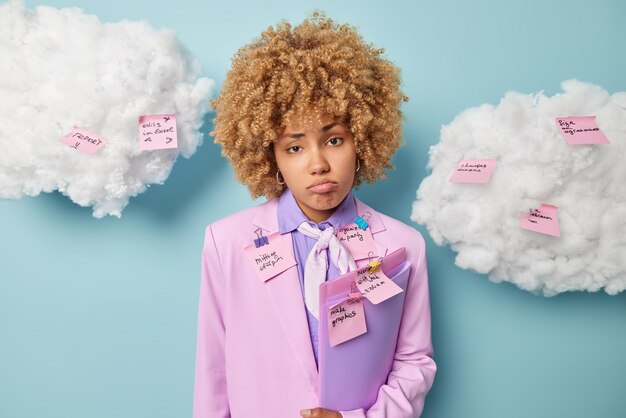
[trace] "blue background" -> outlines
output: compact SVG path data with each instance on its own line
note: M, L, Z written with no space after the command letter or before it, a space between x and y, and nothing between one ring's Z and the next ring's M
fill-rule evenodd
M92 418L191 417L201 247L205 225L232 212L256 204L234 179L233 172L210 137L191 159L179 159L166 183L132 199L121 218L93 219L89 208L80 208L58 193L0 203L0 418L43 417ZM417 185L426 176L427 148L438 141L439 129L465 108L485 103L497 103L506 91L558 93L561 80L574 78L599 84L610 92L625 91L626 3L619 0L499 1L271 1L179 2L59 0L46 3L58 7L77 6L107 22L144 19L159 28L171 28L204 66L204 74L215 79L220 88L234 51L283 17L297 23L315 8L324 9L335 20L356 25L366 40L386 48L387 56L402 68L404 92L412 99L404 107L406 144L395 157L396 168L385 182L360 188L355 195L383 212L408 223ZM550 298L532 295L509 284L493 284L484 276L457 268L452 250L435 246L422 226L416 226L427 239L433 322L433 335L439 372L425 407L424 417L626 417L626 295L572 293ZM203 133L211 131L211 117L207 117ZM26 1L29 8L44 2Z

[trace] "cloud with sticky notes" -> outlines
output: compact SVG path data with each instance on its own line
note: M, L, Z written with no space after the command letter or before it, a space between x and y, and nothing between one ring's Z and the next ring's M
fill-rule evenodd
M178 156L191 157L202 142L201 129L215 82L200 75L200 65L192 59L171 30L156 30L144 22L103 23L96 17L75 8L58 9L41 5L32 11L25 9L23 1L12 0L0 5L0 73L2 77L0 84L0 113L3 117L0 126L0 198L19 198L57 190L81 206L92 206L94 217L119 216L131 197L143 192L150 184L161 184L166 180Z
M549 296L569 291L603 291L613 295L626 290L626 107L626 92L609 93L599 86L575 80L562 82L563 92L550 97L543 94L506 93L497 106L486 104L463 111L447 126L442 127L440 142L429 149L429 173L419 186L411 217L415 222L425 225L435 243L449 246L457 253L455 263L460 267L488 275L495 282L508 281L525 290ZM488 181L453 181L460 168L464 168L463 176L479 176L486 166L475 161L494 160L496 164Z

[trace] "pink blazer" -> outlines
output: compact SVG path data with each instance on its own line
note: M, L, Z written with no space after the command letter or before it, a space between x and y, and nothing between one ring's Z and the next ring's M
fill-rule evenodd
M255 207L244 210L212 223L206 229L202 260L202 275L200 288L193 418L299 418L301 409L319 407L318 375L309 335L306 315L296 265L265 282L256 275L244 250L256 237L254 230L260 227L266 236L277 231L277 197ZM380 255L405 246L411 269L394 362L386 384L380 388L376 403L368 410L342 411L344 417L390 418L419 417L423 409L425 396L432 385L436 371L431 341L429 294L424 241L420 233L413 228L374 210L356 199L357 213L372 213L369 224ZM291 234L284 234L283 238L289 249L293 248ZM357 262L359 267L366 265L368 260Z

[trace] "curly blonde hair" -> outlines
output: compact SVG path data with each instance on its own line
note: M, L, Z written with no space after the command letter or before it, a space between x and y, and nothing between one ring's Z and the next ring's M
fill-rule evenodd
M232 60L232 65L220 94L210 105L216 110L215 127L211 134L215 136L215 142L222 144L222 154L228 158L236 173L238 180L247 185L253 198L264 195L269 199L281 194L286 186L277 183L275 175L278 169L273 152L273 144L289 122L305 115L308 109L315 109L321 113L327 113L344 122L353 135L360 167L353 185L358 186L363 180L369 183L385 177L384 169L393 169L391 158L400 144L402 136L400 104L408 99L400 90L400 70L391 62L381 57L384 51L365 43L354 27L344 24L337 24L320 12L316 12L295 28L284 21L264 31L259 38L238 50Z

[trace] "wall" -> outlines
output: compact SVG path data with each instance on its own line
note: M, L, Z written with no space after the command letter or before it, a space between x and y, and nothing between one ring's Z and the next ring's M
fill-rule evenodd
M191 417L200 257L204 226L225 215L260 202L253 202L209 137L191 160L179 159L168 181L133 199L121 218L92 219L90 209L80 208L58 193L14 201L0 200L0 416L10 418L50 417L83 418ZM598 84L610 92L625 91L626 57L624 51L626 3L617 0L493 1L300 1L250 1L208 2L181 0L177 2L60 0L45 3L56 7L77 6L107 21L147 19L153 26L173 28L187 48L204 64L204 73L222 83L233 53L242 45L281 18L297 22L315 8L325 9L332 18L358 26L366 40L386 48L387 56L402 68L404 92L412 99L404 107L406 144L394 159L396 168L383 183L358 189L356 195L379 210L408 223L416 188L426 173L428 146L437 142L440 127L465 108L483 103L497 103L506 91L558 93L561 80L576 78ZM490 283L485 276L456 268L452 250L435 246L423 228L416 226L426 236L430 277L434 342L439 372L423 413L424 418L525 417L616 418L626 415L626 295L572 293L550 298L532 295L507 284ZM207 134L212 128L209 117L202 130ZM25 1L32 8L42 2Z

